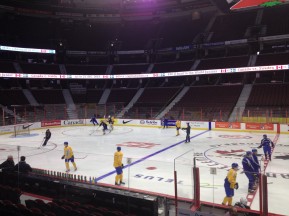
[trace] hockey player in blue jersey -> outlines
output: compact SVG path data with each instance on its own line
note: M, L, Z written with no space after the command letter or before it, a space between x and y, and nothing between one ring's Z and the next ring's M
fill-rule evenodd
M247 151L242 161L243 169L243 170L249 181L248 188L248 192L250 193L254 193L256 188L255 187L254 169L253 164L252 156L252 152L251 151Z
M96 115L94 114L90 121L91 122L95 125L93 126L98 125L99 125L96 119Z
M265 133L263 136L263 140L262 138L261 143L259 147L258 148L264 147L263 148L263 149L265 156L266 160L268 160L268 158L271 162L271 148L274 148L274 144L269 138L268 139L266 134Z
M258 154L257 149L252 149L252 165L254 169L254 173L253 175L255 179L255 183L257 184L259 180L260 168L260 166L257 154Z

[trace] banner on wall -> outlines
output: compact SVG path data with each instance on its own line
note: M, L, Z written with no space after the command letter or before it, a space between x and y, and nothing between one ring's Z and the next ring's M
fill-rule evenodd
M60 125L66 126L81 125L85 124L85 119L74 119L70 120L62 120L62 124Z
M139 120L139 124L141 125L150 126L155 126L159 125L159 120Z
M7 133L15 131L14 130L14 126L12 125L8 125L10 126L4 126L0 127L0 134L3 133Z
M220 128L235 129L241 129L241 123L237 122L215 122L215 128Z
M246 123L246 129L249 130L274 130L274 124L266 123Z
M41 123L41 127L57 126L61 126L61 120L53 120L51 121L42 121Z
M208 129L209 125L208 122L198 121L181 121L181 126L182 128L186 128L187 127L187 123L189 123L191 127L191 129Z
M167 126L175 126L176 124L176 120L168 120L167 122ZM164 126L164 122L162 119L161 124L161 126Z

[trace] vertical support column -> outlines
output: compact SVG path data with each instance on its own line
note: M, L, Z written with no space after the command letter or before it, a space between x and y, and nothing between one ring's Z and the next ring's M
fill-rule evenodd
M97 105L95 105L96 115L98 114L98 109Z
M263 211L262 215L264 216L268 216L268 191L267 176L263 174L262 177L263 188L262 186L263 194L263 200L262 198L263 204L263 208L262 213Z
M280 123L277 123L277 134L280 134Z
M259 190L260 188L259 193L259 206L260 216L264 215L263 214L263 192L262 187L263 183L262 174L260 174L258 175L259 179Z
M27 119L27 115L26 106L24 106L24 118ZM27 121L27 120L26 119L26 121Z
M200 207L200 177L199 168L197 167L193 167L193 175L194 185L193 189L194 191L194 202L192 207L191 210L194 211L198 210Z
M2 121L3 119L2 123L3 121L3 126L5 126L5 113L3 107L2 110Z
M222 121L222 110L220 110L220 117L219 121Z
M66 116L67 111L67 107L65 105L64 108L64 119L67 119Z
M84 118L87 119L88 118L87 115L87 103L84 107Z
M34 110L33 114L34 122L36 122L36 107L34 105L34 109L32 110ZM44 107L44 109L45 109L45 108ZM42 119L41 118L41 120L42 120Z
M272 108L270 111L271 123L273 122L273 117Z
M175 215L177 216L178 214L178 201L177 186L177 171L174 171L174 180L175 194Z
M16 124L16 109L14 105L14 124Z

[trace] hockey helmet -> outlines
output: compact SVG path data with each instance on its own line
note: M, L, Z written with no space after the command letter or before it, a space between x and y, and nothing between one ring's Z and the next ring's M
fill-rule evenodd
M232 165L232 168L237 168L238 166L238 164L236 163L232 163L231 167Z
M251 156L252 154L252 152L251 151L247 151L246 154L246 156Z
M267 138L267 135L265 134L264 133L263 138Z
M117 151L121 151L121 147L117 147Z
M257 152L257 149L253 148L255 149L252 149L252 152Z
M68 145L68 142L66 141L65 140L64 145Z

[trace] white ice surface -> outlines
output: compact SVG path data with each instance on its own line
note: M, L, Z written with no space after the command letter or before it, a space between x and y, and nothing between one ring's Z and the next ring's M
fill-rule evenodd
M97 182L113 185L115 176L113 164L113 156L117 146L121 146L124 154L123 162L125 166L124 173L124 180L127 188L174 196L174 170L177 170L178 192L179 197L191 199L193 195L192 169L194 162L193 157L197 158L197 165L200 169L201 200L220 204L225 196L223 185L228 168L234 162L238 163L241 169L242 155L247 151L259 145L262 135L258 133L248 133L213 131L191 131L191 143L184 143L185 134L182 130L180 136L175 136L175 129L164 129L121 126L117 127L110 133L103 135L101 130L91 126L76 126L72 127L51 128L52 136L45 148L37 148L41 145L46 129L31 131L32 136L13 137L9 135L0 135L0 162L4 161L8 155L12 154L16 163L18 157L17 146L20 146L19 156L23 155L27 157L26 161L35 168L65 172L64 161L60 159L63 154L63 142L68 141L73 150L78 170L70 173L98 179ZM280 135L271 161L264 172L268 173L269 211L278 214L289 215L289 207L287 197L289 193L289 168L288 164L289 152L288 135ZM248 181L240 168L237 178L240 188L235 191L234 202L247 195ZM258 191L251 205L252 209L259 210L259 196ZM217 175L210 174L210 168L217 167ZM268 134L269 138L274 139L277 134ZM260 159L263 152L259 149ZM128 157L132 162L128 165Z

